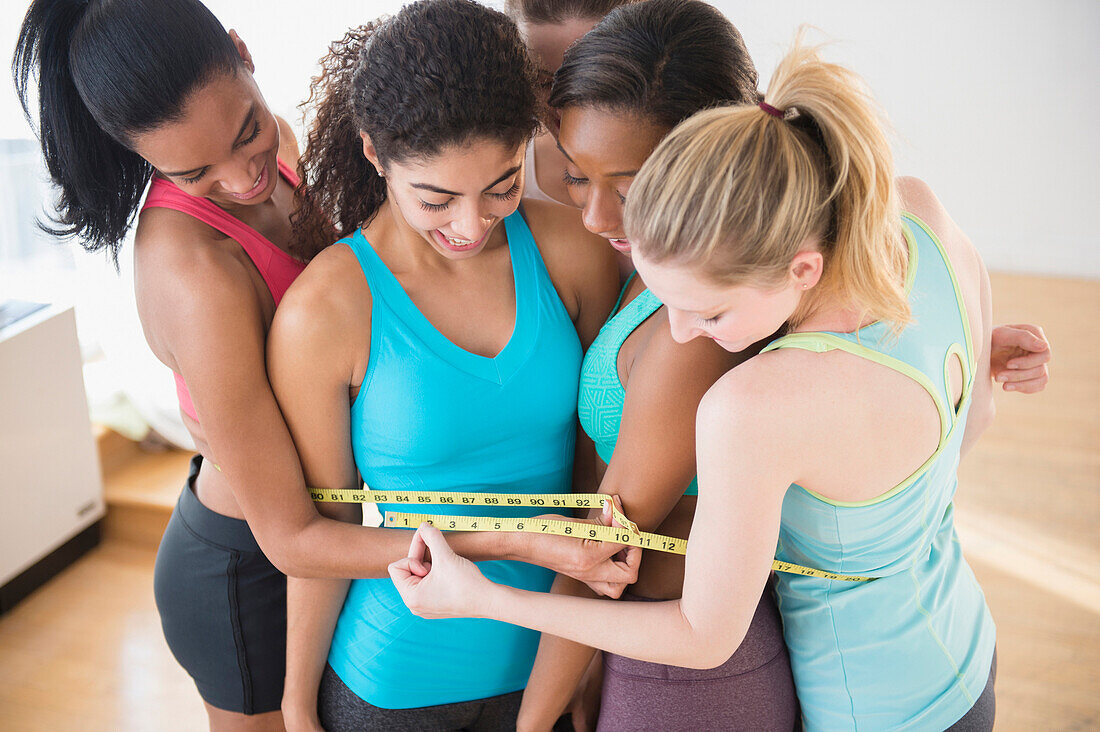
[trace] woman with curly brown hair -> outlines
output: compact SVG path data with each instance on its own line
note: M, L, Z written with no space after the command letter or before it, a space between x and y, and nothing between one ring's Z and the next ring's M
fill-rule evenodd
M558 493L571 491L578 377L583 347L592 341L615 299L616 279L611 253L583 229L578 217L555 203L533 202L517 212L523 181L523 149L539 125L533 66L515 26L506 16L467 0L425 0L357 31L335 46L314 89L317 113L302 162L306 181L297 226L303 256L316 255L278 308L269 339L269 372L311 487L355 487L361 478L374 489ZM285 709L288 724L336 729L512 729L536 650L538 634L482 619L430 624L407 613L385 571L390 552L378 551L368 578L347 582L290 579L288 593L288 667ZM519 561L482 562L483 571L510 586L547 590L554 573ZM407 542L410 533L379 528L386 543ZM320 233L328 221L342 238L334 246ZM480 558L520 558L504 551ZM530 516L537 511L512 509L512 515ZM441 512L462 513L462 507L444 506ZM622 547L604 544L605 557ZM634 579L628 567L620 581Z

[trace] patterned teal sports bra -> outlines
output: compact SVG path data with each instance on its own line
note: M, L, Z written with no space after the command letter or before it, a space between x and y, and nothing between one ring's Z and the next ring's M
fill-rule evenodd
M619 306L633 278L633 273L623 287L614 310L587 351L583 362L580 379L578 407L579 421L586 434L594 441L597 452L604 462L609 464L618 438L626 394L618 374L617 361L619 352L627 337L663 305L647 288L619 311ZM698 495L697 479L693 479L684 495Z

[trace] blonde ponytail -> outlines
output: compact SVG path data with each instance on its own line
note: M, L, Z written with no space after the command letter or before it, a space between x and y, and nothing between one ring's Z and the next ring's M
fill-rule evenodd
M656 262L669 261L696 266L720 284L780 285L793 257L810 240L817 240L826 264L821 282L806 295L789 322L797 326L824 300L850 303L874 319L890 321L899 329L912 318L904 287L907 260L891 153L875 104L858 76L843 67L821 61L817 48L802 45L800 33L793 49L783 58L761 103L707 110L680 124L654 151L632 184L625 214L626 233L641 255Z

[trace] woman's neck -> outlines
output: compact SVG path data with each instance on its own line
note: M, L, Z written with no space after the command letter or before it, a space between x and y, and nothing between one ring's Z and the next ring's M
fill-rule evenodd
M875 322L875 318L867 314L865 309L854 303L837 299L826 300L819 303L814 303L809 315L796 326L790 328L789 333L828 331L843 333L850 333Z

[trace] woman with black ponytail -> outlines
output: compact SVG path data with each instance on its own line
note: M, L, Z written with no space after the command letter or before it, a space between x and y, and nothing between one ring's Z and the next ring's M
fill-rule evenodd
M242 39L228 32L198 0L35 0L24 17L12 65L16 88L30 120L32 92L37 91L38 132L48 171L60 192L56 214L44 227L56 235L74 237L89 251L105 250L116 262L125 236L137 219L134 253L136 298L145 335L156 356L176 373L181 412L199 451L158 553L155 581L157 602L169 647L197 684L213 729L279 729L285 644L285 577L267 558L283 569L316 568L319 562L294 551L292 538L318 519L304 493L294 450L265 377L264 340L276 303L303 265L288 254L297 148L288 126L270 112L253 79L254 64Z
M242 39L225 29L199 0L34 0L24 18L12 64L16 88L29 118L35 117L47 167L61 194L50 231L77 239L90 251L106 250L116 262L124 236L136 220L134 263L138 308L146 337L156 356L175 372L184 420L199 450L158 552L154 590L169 648L195 681L214 729L281 729L285 647L286 573L309 577L362 577L385 572L385 562L404 555L408 541L386 532L320 517L309 498L294 444L268 381L264 349L277 302L305 264L291 253L298 148L289 127L269 110L253 78L254 64ZM557 570L596 580L621 576L619 570L595 552L564 542L539 547L540 562ZM526 556L531 547L514 547L507 538L470 535L457 544L473 556ZM319 230L307 239L333 239Z

